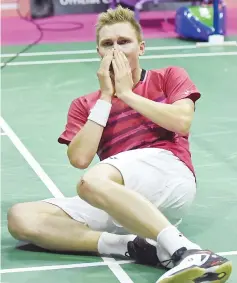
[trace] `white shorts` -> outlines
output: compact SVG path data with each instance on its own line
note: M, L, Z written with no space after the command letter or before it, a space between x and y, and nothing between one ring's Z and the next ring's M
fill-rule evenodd
M123 152L102 161L100 163L110 164L119 170L123 177L125 186L127 189L135 191L141 194L157 207L169 220L173 224L177 224L186 213L195 198L196 192L196 183L194 175L187 166L169 151L155 148L147 148L143 149L139 149ZM118 224L105 212L92 206L76 196L76 197L60 199L55 198L43 200L59 207L67 213L71 217L76 220L87 225L92 229L98 231L106 231L111 233L122 234L128 233L123 227Z

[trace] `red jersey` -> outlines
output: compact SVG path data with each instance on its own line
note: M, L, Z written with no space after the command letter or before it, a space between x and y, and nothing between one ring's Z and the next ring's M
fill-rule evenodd
M141 148L161 148L170 151L188 166L193 173L194 173L189 146L188 135L184 136L167 130L154 123L130 107L121 100L113 96L112 102L112 106L109 118L106 126L104 129L97 153L101 161L102 160L120 152ZM194 102L200 98L200 94L196 87L189 77L187 73L184 69L177 67L170 67L157 70L142 71L140 82L133 88L133 92L148 99L162 103L171 104L181 99L189 98ZM58 139L58 143L68 144L83 126L87 121L91 109L100 97L100 90L75 99L71 104L68 114L67 122L65 130Z

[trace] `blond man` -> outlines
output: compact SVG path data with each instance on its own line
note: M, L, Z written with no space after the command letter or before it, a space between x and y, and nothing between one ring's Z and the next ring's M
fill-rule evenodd
M206 250L202 250L198 245L190 241L180 233L176 226L188 210L195 198L196 190L196 180L190 154L188 137L194 113L195 103L200 97L200 93L183 68L175 67L153 70L145 70L140 67L139 58L146 52L140 25L136 22L132 11L119 7L100 14L97 25L97 51L102 60L97 74L100 85L100 90L74 100L70 107L66 126L58 141L68 145L67 155L72 165L80 169L87 168L97 153L100 158L100 162L86 172L77 185L78 196L72 198L50 199L37 202L16 204L8 212L8 228L13 237L20 240L28 241L38 246L51 250L96 252L100 254L129 256L138 262L158 266L162 265L170 269L157 282L161 283L210 282L225 282L231 274L231 263L226 259Z

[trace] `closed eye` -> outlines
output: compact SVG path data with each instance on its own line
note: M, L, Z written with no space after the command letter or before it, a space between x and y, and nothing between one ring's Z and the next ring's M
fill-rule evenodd
M106 47L114 45L113 44L113 43L109 41L105 42L104 43L103 41L102 46Z
M131 40L123 39L125 40L121 40L117 43L120 45L126 44L131 42L129 41Z

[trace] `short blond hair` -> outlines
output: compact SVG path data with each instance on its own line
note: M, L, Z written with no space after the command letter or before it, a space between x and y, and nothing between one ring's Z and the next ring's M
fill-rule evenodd
M118 23L122 23L126 22L132 24L130 25L134 28L137 38L138 42L142 42L143 41L142 30L140 25L136 20L134 16L134 12L128 8L124 8L120 5L115 9L109 9L105 12L101 13L98 18L96 26L96 40L98 45L99 43L99 35L100 31L104 26L108 25L112 25Z

